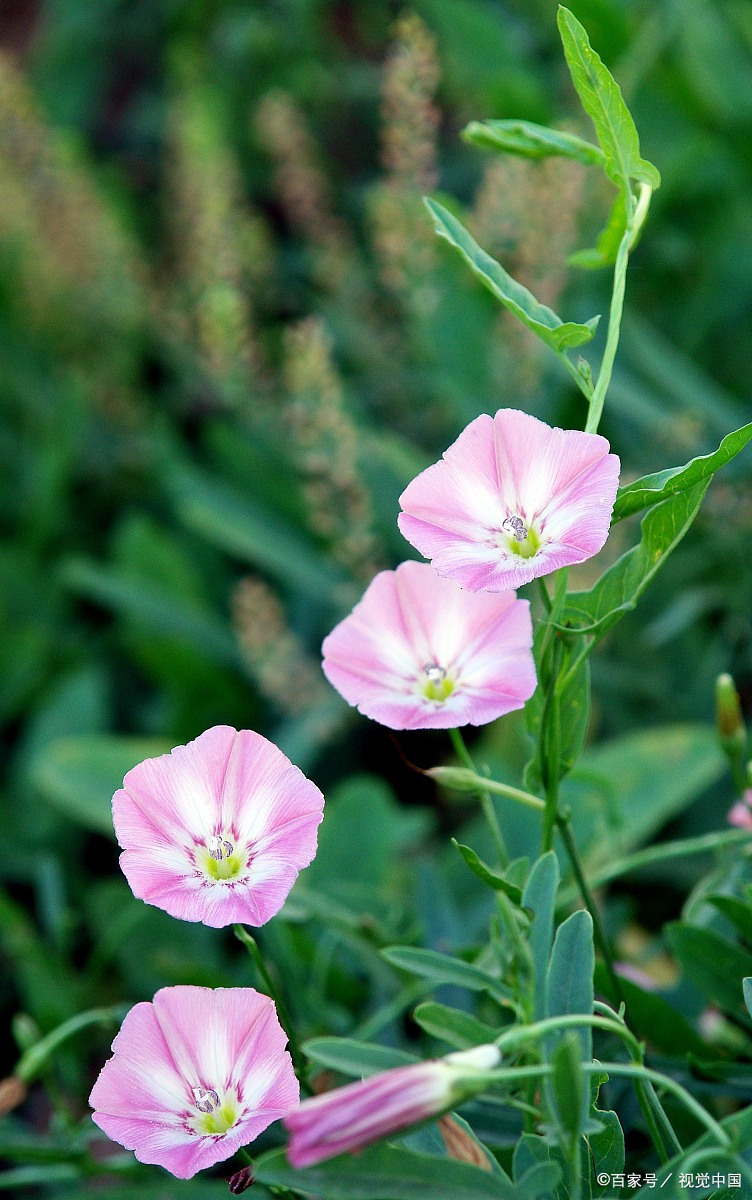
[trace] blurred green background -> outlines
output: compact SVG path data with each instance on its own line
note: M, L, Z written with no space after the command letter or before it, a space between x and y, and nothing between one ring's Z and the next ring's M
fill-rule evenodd
M390 735L347 709L320 675L318 646L376 571L413 553L396 530L399 491L479 413L515 405L555 423L583 426L582 397L435 239L420 194L440 191L456 198L478 240L545 301L576 320L607 310L610 273L567 269L567 255L592 242L612 199L600 176L564 159L536 163L485 156L458 136L469 119L515 116L591 134L567 78L551 0L417 0L408 11L381 0L6 0L0 7L0 603L0 708L4 773L0 835L0 1006L22 1043L91 1005L148 997L163 983L248 983L250 970L224 935L178 923L134 900L119 873L108 808L112 791L131 764L222 722L265 732L327 791L321 855L263 939L282 969L303 1033L350 1032L401 1040L380 1009L400 994L397 974L374 953L380 944L414 938L444 949L474 940L490 904L441 842L469 815L405 768L400 752L426 766L449 755L443 735ZM685 461L748 420L752 327L752 7L744 0L572 0L571 6L622 86L662 184L630 268L623 342L602 428L622 458L625 478ZM594 707L586 768L569 785L592 856L639 843L681 813L685 832L719 827L732 798L712 736L712 683L719 670L733 671L747 706L752 698L752 496L748 455L721 473L689 538L593 661ZM41 1135L53 1124L78 1118L112 1034L103 1029L59 1055L47 1090L33 1093L20 1117ZM636 919L654 933L693 878L683 871L618 897L611 920ZM516 780L526 752L520 721L511 717L475 743L500 774ZM578 575L585 584L637 536L630 520ZM534 846L532 826L503 808L511 845L519 854ZM1 1068L11 1069L17 1052L6 1039Z

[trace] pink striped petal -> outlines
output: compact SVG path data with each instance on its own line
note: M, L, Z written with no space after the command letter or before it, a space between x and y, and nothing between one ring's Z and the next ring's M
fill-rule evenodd
M574 565L596 554L606 541L618 484L619 462L602 436L552 427L523 412L501 408L493 419L485 414L472 421L438 463L426 469L409 484L399 499L403 510L397 521L403 534L443 574L472 590L500 591L518 587L563 566ZM515 520L526 537L514 536Z
M481 725L524 705L535 689L536 678L532 652L532 629L528 602L516 599L515 593L475 594L440 576L429 565L406 561L395 570L378 574L351 615L336 626L323 643L323 670L334 687L364 714L394 729L449 728L469 724ZM445 686L430 687L432 674Z
M282 906L298 874L314 858L323 806L322 793L270 742L257 733L223 726L208 730L192 742L157 758L146 760L127 773L123 788L113 796L113 822L122 849L121 866L135 896L181 919L218 927L242 921L257 926L269 920Z
M139 1003L128 1014L113 1044L113 1057L105 1063L90 1096L95 1123L114 1140L132 1150L140 1161L161 1165L179 1178L191 1178L197 1171L232 1156L238 1148L250 1142L273 1121L290 1112L299 1103L299 1089L273 1002L251 988L224 989L178 986L159 990L152 1003ZM221 1125L210 1125L222 1115Z

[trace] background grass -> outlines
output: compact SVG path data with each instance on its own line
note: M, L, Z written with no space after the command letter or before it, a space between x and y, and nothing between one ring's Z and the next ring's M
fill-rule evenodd
M491 903L443 846L468 816L406 769L389 733L350 713L321 677L319 642L376 571L413 553L396 530L399 491L479 413L516 405L557 424L583 425L582 397L435 240L420 194L447 193L481 241L546 302L576 320L607 308L609 273L567 269L567 254L591 243L610 206L608 187L578 164L503 161L462 143L458 133L470 118L517 116L591 133L581 119L562 61L551 0L421 0L406 14L382 1L43 0L5 5L0 34L0 569L0 711L4 773L0 835L0 1005L22 1045L85 1007L144 998L166 983L243 984L252 976L230 937L179 923L133 899L119 872L108 810L111 793L131 764L222 722L261 730L327 790L321 853L263 940L282 977L304 1034L359 1032L397 1045L417 1032L398 1018L405 979L376 954L380 945L415 940L442 950L473 944ZM748 418L752 322L752 20L745 0L571 0L632 106L645 151L664 176L630 272L622 349L602 424L629 477L704 453ZM744 455L715 480L700 520L634 615L627 617L593 660L594 707L587 762L569 787L592 859L638 843L677 819L686 832L719 827L732 798L710 728L714 675L733 670L747 706L752 698L750 462ZM88 1136L85 1100L112 1033L79 1034L6 1128L5 1139ZM617 892L608 915L625 951L663 965L660 929L694 879L694 865ZM520 721L510 717L476 743L501 776L516 780L526 752ZM427 766L449 755L443 735L404 735L399 751ZM535 848L535 823L500 808L511 846L520 855ZM629 520L579 576L585 584L637 536ZM61 1195L85 1186L56 1167L31 1180ZM674 993L691 1016L702 1000L686 983ZM10 1071L18 1051L4 1039L1 1066ZM483 849L483 832L473 825L460 836Z

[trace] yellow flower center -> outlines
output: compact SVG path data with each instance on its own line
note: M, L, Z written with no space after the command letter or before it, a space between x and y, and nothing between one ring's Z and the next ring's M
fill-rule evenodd
M443 702L451 695L455 688L455 683L449 676L445 668L436 663L427 663L423 669L421 684L422 693L429 700Z
M197 846L195 852L197 865L211 881L231 880L237 878L247 865L247 859L241 848L237 848L231 841L222 834L210 836L205 846Z
M193 1089L194 1103L200 1115L193 1120L193 1127L195 1132L201 1135L221 1135L227 1132L236 1122L240 1114L240 1108L236 1096L231 1093L226 1094L221 1100L215 1090L198 1087Z

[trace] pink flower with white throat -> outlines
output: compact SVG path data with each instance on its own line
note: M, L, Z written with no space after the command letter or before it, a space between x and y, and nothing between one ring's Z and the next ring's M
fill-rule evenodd
M445 1057L391 1070L307 1100L285 1117L284 1123L291 1135L287 1153L290 1163L297 1168L305 1167L350 1151L358 1150L391 1134L405 1129L446 1111L488 1087L488 1073L498 1066L501 1056L497 1045L487 1044L451 1054Z
M501 408L493 418L483 414L470 423L437 463L427 468L410 483L399 499L403 511L397 520L402 534L445 576L472 590L498 591L518 587L562 567L583 562L600 551L606 541L618 485L619 458L609 452L609 443L600 435L554 428L523 412Z
M251 988L212 989L194 986L173 986L158 990L152 1003L141 1002L129 1011L112 1045L113 1055L104 1065L90 1095L94 1122L113 1140L133 1151L140 1162L162 1166L180 1179L190 1178L198 1171L232 1156L238 1149L255 1139L271 1122L287 1114L299 1103L299 1087L273 1001Z
M143 761L126 775L122 789L113 796L113 821L122 852L119 862L134 895L180 919L221 927L234 923L262 926L281 908L299 872L312 861L317 849L317 828L322 818L324 798L318 788L272 743L256 733L219 725L165 755Z
M452 581L439 576L428 563L405 562L394 571L384 571L376 576L351 614L336 626L323 643L323 670L330 682L359 711L392 729L452 728L468 724L481 725L524 705L537 686L532 650L532 628L528 601L517 600L514 592L481 595L465 591Z

